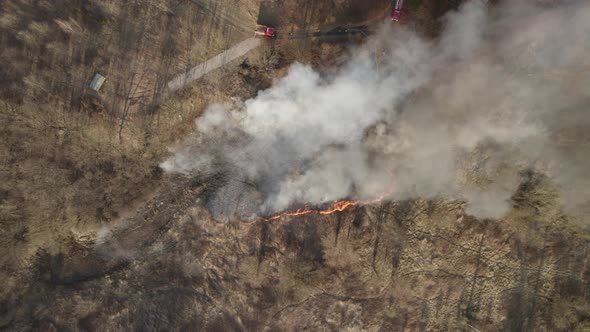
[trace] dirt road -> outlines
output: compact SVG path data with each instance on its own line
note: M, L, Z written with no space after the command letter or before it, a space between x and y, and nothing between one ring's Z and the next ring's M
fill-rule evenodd
M168 83L168 87L172 91L178 90L196 80L200 78L204 75L244 55L257 47L261 44L261 40L254 38L250 38L241 42L224 52L210 59L209 60L194 67L191 70L176 77Z

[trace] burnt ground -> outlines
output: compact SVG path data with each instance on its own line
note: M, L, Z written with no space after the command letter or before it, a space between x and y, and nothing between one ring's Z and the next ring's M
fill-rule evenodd
M411 200L357 208L329 216L312 215L282 220L274 223L220 224L211 219L201 204L213 179L170 178L163 193L155 197L133 218L91 248L74 239L58 254L38 253L30 266L34 272L3 306L4 327L12 329L29 328L36 330L184 330L188 329L248 331L271 330L469 330L469 325L481 330L536 330L543 327L573 326L579 318L559 316L567 300L583 307L588 288L588 239L570 227L562 217L539 224L536 216L556 207L557 201L535 206L535 193L544 186L543 179L533 176L515 195L513 209L505 220L479 220L465 214L462 202Z
M388 15L388 1L160 1L157 6L143 6L140 1L121 6L109 1L61 1L33 5L24 0L5 5L17 20L2 11L2 101L2 123L0 208L2 226L0 312L0 330L65 331L148 331L171 330L242 331L349 330L400 331L428 330L491 331L585 330L589 325L589 237L558 210L559 201L544 177L532 173L513 198L511 212L503 220L479 220L465 213L463 203L417 199L356 208L328 216L310 215L271 222L223 224L213 220L203 204L220 179L163 175L156 166L167 155L166 147L192 130L192 122L210 102L228 101L231 96L249 97L268 85L294 60L329 67L350 40L313 38L272 42L182 91L169 95L162 89L163 82L252 35L245 27L256 23L273 24L282 30L312 32L319 28L361 23ZM434 36L438 30L440 16L460 2L407 0L403 24ZM99 95L82 89L96 69L107 74L108 79ZM67 23L56 32L54 20Z

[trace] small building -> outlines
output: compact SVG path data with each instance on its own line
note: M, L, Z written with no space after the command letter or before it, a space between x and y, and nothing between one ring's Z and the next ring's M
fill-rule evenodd
M98 73L96 73L91 82L89 86L90 86L90 88L98 92L106 79L107 78Z

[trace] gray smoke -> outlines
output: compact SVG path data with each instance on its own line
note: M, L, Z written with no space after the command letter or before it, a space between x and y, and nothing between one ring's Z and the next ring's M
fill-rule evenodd
M318 205L344 198L372 199L382 193L390 193L389 198L438 197L468 200L470 212L482 217L500 217L509 207L508 201L519 182L519 172L532 166L542 169L561 186L566 207L574 208L588 203L588 142L590 87L590 6L580 1L553 8L544 8L519 2L500 8L490 8L480 1L471 1L446 17L446 29L436 41L427 41L397 25L388 24L362 47L353 51L347 64L324 76L305 64L294 63L286 76L254 98L229 105L212 105L196 123L196 130L184 143L172 149L173 155L160 166L167 171L208 174L223 172L229 181L212 198L210 207L218 219L249 218L253 214L267 214L303 204Z

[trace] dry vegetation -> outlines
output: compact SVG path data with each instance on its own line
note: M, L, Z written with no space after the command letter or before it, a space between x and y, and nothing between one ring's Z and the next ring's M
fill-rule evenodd
M24 1L5 1L0 14L0 42L2 46L0 66L0 126L3 138L0 146L2 187L0 192L3 234L10 241L2 241L5 248L16 248L13 256L18 258L21 248L26 251L52 242L74 228L97 227L118 219L121 214L133 209L135 202L157 187L162 175L157 166L165 154L167 145L182 137L182 133L191 128L193 118L197 116L210 100L224 101L237 92L248 95L252 93L247 84L234 84L233 90L217 92L215 82L204 82L192 90L177 96L165 96L165 85L169 78L223 49L244 35L234 31L219 28L223 23L208 16L188 1L145 2L141 1L41 1L34 4ZM96 71L108 77L99 94L87 86ZM233 74L230 80L242 81L244 77L258 75L247 69L243 75ZM2 264L12 264L11 256L4 256ZM236 91L237 85L243 85L241 91ZM202 33L209 33L205 40Z
M167 189L179 191L174 200L166 195L157 196L147 205L164 207L134 220L128 229L95 249L83 248L74 244L65 247L60 254L40 253L34 265L36 276L46 286L24 289L21 296L43 303L49 298L53 304L41 314L33 314L28 307L20 314L12 313L17 325L25 323L19 317L34 316L40 329L54 328L119 330L131 327L137 330L159 330L174 326L180 331L196 325L208 330L366 330L379 331L450 330L468 331L476 328L481 331L584 331L589 327L590 309L588 302L588 236L571 225L565 216L558 214L548 216L545 212L558 205L550 186L542 177L530 173L530 178L515 195L511 213L503 220L478 220L464 213L462 202L411 200L355 209L331 216L307 216L279 222L247 225L225 225L216 223L201 205L192 206L192 201L201 199L213 181L187 183ZM126 259L115 248L128 246L131 241L141 243ZM137 227L145 223L150 225L147 230Z
M559 211L559 197L546 179L532 172L513 198L513 209L503 221L479 220L465 214L461 202L413 200L359 208L327 217L314 215L273 223L218 225L201 205L215 180L164 175L157 166L167 153L166 148L192 129L192 122L210 102L228 102L232 96L247 97L266 87L294 60L328 66L336 61L342 45L304 40L262 47L230 68L222 69L175 95L166 95L165 84L170 78L251 35L215 16L241 12L241 21L252 25L260 8L260 1L221 1L206 11L184 0L140 1L75 0L37 1L5 0L0 10L0 231L0 329L49 331L54 330L189 330L200 327L206 330L349 330L400 331L404 330L515 331L586 331L590 329L590 262L588 233L577 228ZM285 1L285 6L273 1L280 18L292 22L292 29L336 22L356 8L345 1ZM407 1L408 21L432 36L439 29L437 18L460 1ZM99 94L87 86L96 71L108 77ZM330 10L336 3L342 11Z

